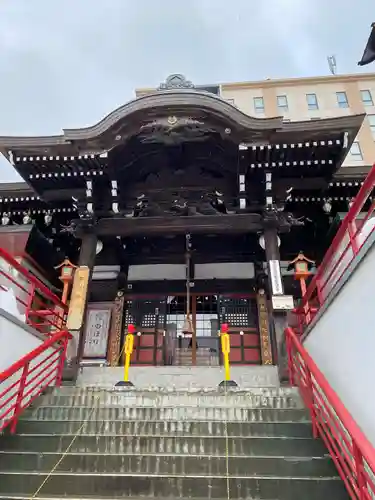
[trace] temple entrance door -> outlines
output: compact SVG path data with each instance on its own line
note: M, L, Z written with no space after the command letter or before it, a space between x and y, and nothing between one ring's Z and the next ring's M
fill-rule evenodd
M252 295L236 294L224 294L220 296L220 324L225 323L229 324L230 344L230 353L229 357L231 365L242 364L250 364L257 365L261 364L260 338L256 297Z
M208 295L193 295L193 322L196 339L196 365L208 365L212 366L219 365L220 357L220 339L218 333L220 327L219 322L219 310L220 296L215 294ZM193 357L192 364L195 364Z
M192 294L190 306L193 330L193 336L183 335L183 331L187 308L185 293L166 296L130 296L126 297L125 316L125 332L127 324L134 323L138 334L134 344L135 349L131 362L138 365L216 366L221 363L220 340L218 333L221 323L228 323L231 344L230 359L232 364L261 364L260 345L256 300L254 296L227 294Z
M128 324L132 324L136 327L137 335L134 342L134 350L131 361L131 365L161 365L168 364L168 356L171 356L166 352L164 338L166 334L165 328L166 312L166 297L162 296L149 296L136 295L132 296L127 296L125 301L123 343Z
M186 366L214 366L219 364L219 339L218 335L219 321L218 295L202 295L192 294L190 306L193 331L191 335L182 334L186 313L186 295L185 295L171 296L167 298L167 311L166 315L167 323L167 329L176 331L176 337L173 361L173 365Z

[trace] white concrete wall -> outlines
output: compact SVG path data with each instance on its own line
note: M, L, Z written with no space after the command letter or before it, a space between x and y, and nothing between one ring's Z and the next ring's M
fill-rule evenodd
M1 308L13 314L20 319L25 316L26 308L25 304L27 304L29 300L29 295L28 290L31 290L31 285L24 276L20 273L10 264L2 258L0 258L0 269L15 280L16 284L4 274L0 273L0 308Z
M162 280L186 280L186 268L184 264L147 264L145 265L130 265L128 272L128 281L140 281L147 280L145 281Z
M44 340L38 333L8 312L0 308L0 377L3 371L10 367L21 358L42 344ZM0 428L3 421L1 417L5 410L4 404L11 394L14 394L14 398L7 404L7 408L14 403L22 371L20 370L11 377L3 381L0 379ZM55 365L50 367L45 373L38 376L35 380L31 381L44 367L49 364L50 360L47 360L46 363L29 375L28 379L31 383L27 390L35 386L34 390L30 394L23 402L24 405L38 390L44 383L44 378L47 372L53 369ZM30 369L48 357L55 349L51 348L41 354L30 363ZM13 385L16 381L18 383L13 389L3 396L1 394ZM10 414L5 418L9 419L12 415Z
M375 310L374 306L375 262L375 234L373 233L370 237L352 266L337 284L328 300L328 305L320 313L315 320L304 341L304 345L314 360L355 420L375 447L375 400L374 396L375 364L374 360L375 346L375 335L374 324Z
M42 336L31 333L31 329L23 325L14 318L12 318L11 314L6 312L2 309L0 309L0 373L9 367L23 356L42 344Z
M216 279L253 279L255 275L254 264L249 262L228 262L224 263L213 263L195 264L195 280Z

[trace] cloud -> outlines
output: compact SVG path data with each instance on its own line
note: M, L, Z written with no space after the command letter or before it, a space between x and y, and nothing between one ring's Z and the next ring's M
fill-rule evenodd
M172 72L180 72L196 83L206 83L327 74L326 55L335 53L339 71L343 73L359 71L356 64L363 50L373 9L373 0L361 0L361 9L357 9L354 17L352 0L233 0L190 0L186 2L171 0L156 2L149 0L3 0L0 4L0 135L35 135L60 133L63 128L91 125L116 107L132 98L136 87L159 85ZM14 180L14 170L4 162L0 164L0 180Z

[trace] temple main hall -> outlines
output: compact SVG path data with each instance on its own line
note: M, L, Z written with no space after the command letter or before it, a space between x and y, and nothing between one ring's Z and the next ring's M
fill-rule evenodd
M324 253L365 176L345 172L340 168L364 120L363 114L289 122L278 116L263 118L248 115L220 96L198 87L181 75L171 75L158 89L124 104L90 127L77 129L64 129L62 135L37 137L0 137L0 150L24 181L0 186L0 245L14 255L53 290L62 293L58 266L66 259L77 266L87 266L90 272L84 326L76 332L73 356L79 363L117 365L128 325L134 325L136 333L132 365L218 365L222 363L218 332L223 323L228 324L231 341L231 364L274 365L280 357L283 329L290 311L300 296L300 288L290 264L301 251L311 262L311 274Z

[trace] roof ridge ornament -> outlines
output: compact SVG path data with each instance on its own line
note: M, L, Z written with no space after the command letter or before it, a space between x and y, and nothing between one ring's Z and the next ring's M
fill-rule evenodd
M191 81L187 80L185 76L181 74L171 74L166 78L165 82L161 83L157 89L161 91L165 90L186 89L191 89L195 88L194 84Z

